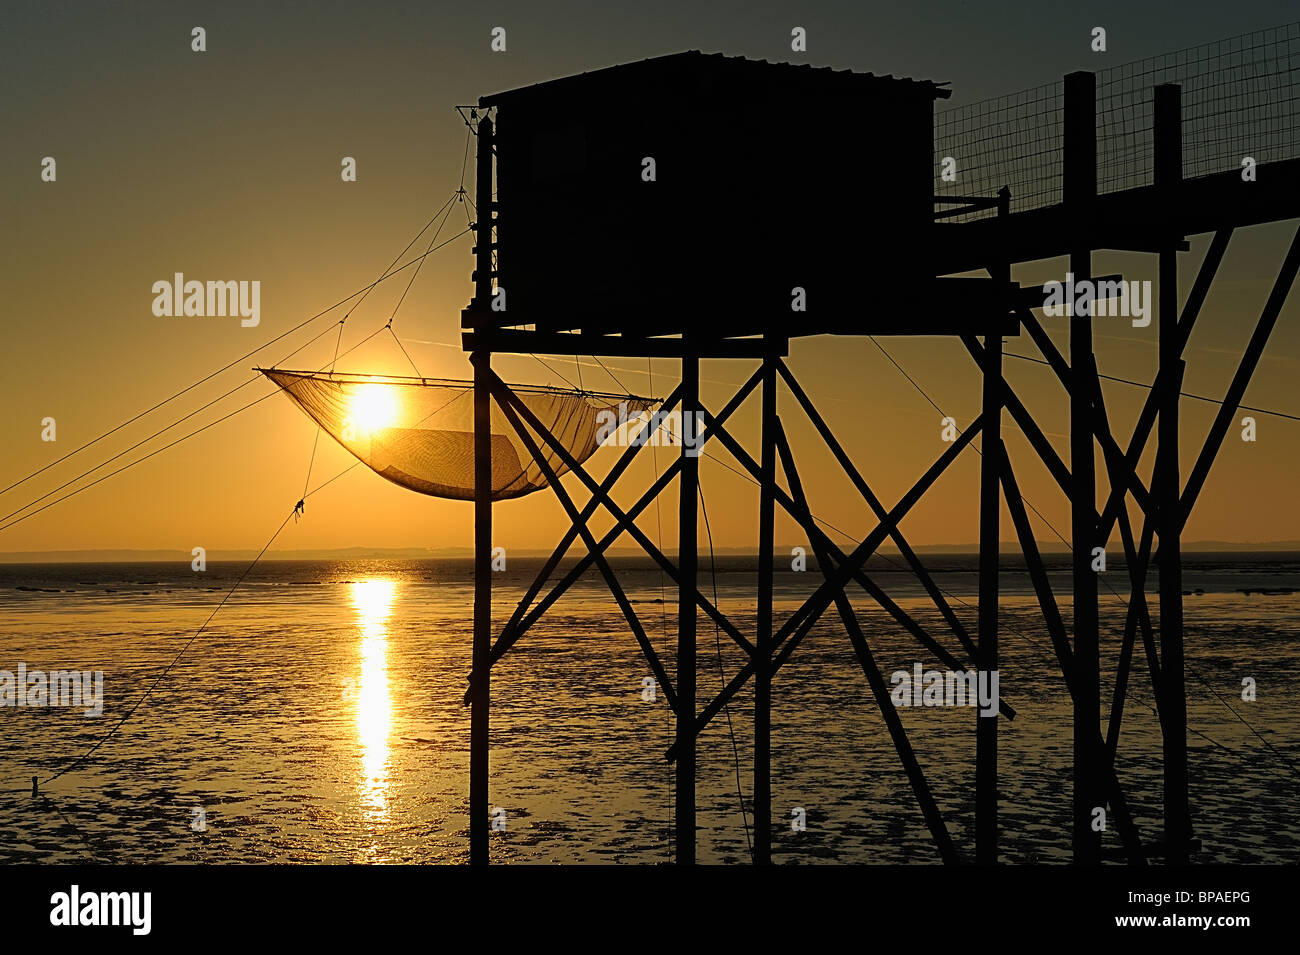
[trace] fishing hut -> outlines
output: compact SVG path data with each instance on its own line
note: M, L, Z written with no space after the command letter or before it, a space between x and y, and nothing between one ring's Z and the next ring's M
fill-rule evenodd
M976 717L975 846L958 847L933 796L847 594L861 587L935 660L952 670L997 670L1000 506L1010 513L1074 707L1073 851L1080 864L1102 860L1101 835L1091 827L1094 807L1108 807L1128 862L1186 861L1194 848L1188 781L1179 539L1300 265L1300 240L1293 241L1190 476L1180 479L1178 414L1184 347L1235 228L1300 216L1300 145L1293 66L1300 33L1292 26L1262 41L1248 37L1099 74L1076 72L1040 91L935 115L949 90L932 82L686 51L481 97L469 118L477 137L474 295L463 313L463 346L473 365L475 560L469 825L472 862L488 862L491 670L577 577L594 568L607 584L672 711L676 860L695 861L696 739L741 687L752 680L754 861L771 862L770 713L773 676L826 613L837 619L856 653L941 861L993 863L998 859L998 716ZM962 343L983 377L979 412L896 503L879 499L815 405L816 382L800 382L785 361L791 339L811 335L944 336ZM619 503L613 488L644 443L631 441L605 476L594 476L492 370L499 354L626 356L680 361L680 381L658 410L681 412L685 437L671 464L636 501ZM1139 423L1124 445L1107 422L1088 314L1071 318L1068 354L1061 354L1034 315L1044 291L1010 281L1016 264L1064 255L1077 281L1093 278L1092 255L1101 249L1150 253L1159 263L1159 361ZM759 485L757 621L748 634L721 613L697 584L697 489L702 446L722 448ZM572 523L509 620L492 620L493 474L501 444L494 420L534 459ZM978 620L964 624L898 524L975 438L980 439ZM1138 831L1114 759L1127 685L1140 638L1164 738L1165 810L1160 838ZM1024 434L1071 506L1072 622L1059 611L1001 433L1007 416ZM810 422L879 522L850 553L835 545L814 520L782 422L797 414ZM1107 735L1101 732L1098 584L1091 556L1119 531L1132 591ZM627 534L677 585L676 646L655 647L608 563L607 551ZM1069 460L1063 460L1003 376L1003 341L1027 336L1055 371L1069 410ZM779 628L773 621L773 525L778 505L804 530L824 580ZM948 631L933 634L895 603L863 569L873 551L895 546L947 622ZM748 662L715 699L697 694L696 627L701 614L744 651ZM679 551L674 561L637 527L637 517L676 482ZM701 359L727 359L750 373L721 407L705 408L699 387ZM1187 300L1179 304L1177 278L1188 235L1214 234ZM752 395L761 406L760 446L747 450L728 429L728 418ZM1273 137L1249 183L1238 166L1251 132ZM1159 539L1159 606L1147 606L1145 579ZM1152 431L1157 435L1155 475L1145 482L1137 466ZM1230 95L1243 84L1268 93L1247 111ZM558 582L550 578L575 543L587 552ZM615 524L598 539L588 520L601 508ZM940 162L952 155L961 173L954 185L940 179ZM1128 500L1145 516L1139 529L1130 526ZM1242 49L1262 68L1240 73ZM778 407L778 380L791 400ZM566 488L556 462L574 475Z

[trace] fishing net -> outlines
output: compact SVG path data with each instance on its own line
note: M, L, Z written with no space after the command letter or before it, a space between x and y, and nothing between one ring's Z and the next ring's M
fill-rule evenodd
M330 436L379 475L401 486L436 497L472 501L474 494L473 382L260 369ZM653 407L651 400L538 387L518 387L511 390L580 464L592 455L603 438L614 431L608 423L636 416ZM496 501L519 497L549 485L543 471L493 400L491 411L492 498ZM533 437L557 476L570 470L542 439Z

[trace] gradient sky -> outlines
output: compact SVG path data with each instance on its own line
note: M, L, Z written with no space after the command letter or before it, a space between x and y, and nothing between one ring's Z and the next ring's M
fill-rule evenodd
M467 131L452 107L484 94L615 63L687 49L787 60L790 27L808 29L810 63L953 82L953 105L1052 81L1075 68L1100 68L1293 20L1294 4L801 3L506 4L354 3L10 3L0 11L0 173L3 177L4 348L0 353L0 486L7 485L374 280L459 183ZM230 420L0 534L0 552L68 549L259 548L302 494L315 428L278 394ZM941 450L938 415L869 340L797 341L790 361L881 497L892 504ZM472 506L417 496L358 468L309 501L306 518L279 537L278 548L469 546ZM1185 539L1255 542L1300 538L1300 515L1292 505L1300 423L1259 415L1259 441L1246 445L1231 431ZM1237 237L1188 350L1187 391L1219 396L1228 380L1295 225L1282 223ZM459 348L459 312L469 297L470 240L464 237L429 259L393 326L424 375L466 378L470 368ZM262 287L260 328L242 328L234 318L156 318L151 285L180 271L196 279L257 279ZM249 360L89 451L0 497L0 515L8 513L252 376ZM966 425L979 406L978 380L958 343L906 338L883 343L944 410ZM782 406L817 514L859 538L875 524L790 402ZM976 456L967 454L903 527L916 544L964 543L976 539ZM1295 413L1300 344L1294 300L1285 311L1245 402ZM722 466L707 460L701 471L716 545L753 545L756 493ZM563 513L548 493L497 506L497 543L516 548L547 548L561 532ZM1097 330L1103 372L1150 381L1156 356L1154 326ZM1065 400L1047 369L1008 359L1008 375L1065 457ZM1026 497L1063 533L1070 525L1062 497L1009 425L1006 433ZM407 283L393 278L356 310L343 332L345 349L384 324ZM406 360L386 333L347 357L343 370L410 374ZM751 369L742 363L705 362L704 399L716 409ZM1212 405L1185 402L1185 474L1213 415ZM507 381L564 384L531 358L504 358L496 364ZM1116 430L1126 435L1143 394L1134 388L1106 386ZM171 432L177 436L271 390L258 381ZM1097 255L1096 270L1152 279L1149 257ZM323 438L311 469L313 487L353 460ZM607 361L631 390L650 391L643 360ZM332 333L287 364L319 368L333 353ZM333 320L325 319L257 357L269 365ZM1023 284L1060 276L1061 262L1018 270ZM1088 31L1097 24L1108 29L1109 52L1090 53ZM670 391L675 367L656 361L654 392ZM597 367L585 366L586 386L619 390ZM1183 261L1188 282L1209 238L1201 236ZM43 156L57 158L58 182L39 181ZM339 181L343 156L357 158L358 182ZM507 28L508 52L490 52L490 30ZM207 53L189 49L193 26L207 29ZM39 440L45 416L57 419L58 442ZM558 374L577 378L572 359L547 359ZM793 523L778 522L778 541L799 542ZM741 438L753 438L753 413L738 420ZM445 234L464 228L465 211L456 208ZM628 488L644 487L650 471L632 472ZM663 539L674 544L669 509ZM1048 327L1064 343L1063 320ZM1026 340L1008 350L1034 353Z

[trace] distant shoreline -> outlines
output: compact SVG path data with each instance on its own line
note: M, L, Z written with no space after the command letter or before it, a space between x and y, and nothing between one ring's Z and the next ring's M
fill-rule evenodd
M143 549L139 550L100 550L24 551L0 553L0 564L141 563L191 562L190 550ZM472 549L463 547L432 549L408 548L359 548L269 551L261 561L368 560L419 560L468 559L473 557ZM1182 543L1183 553L1254 554L1300 552L1300 541L1246 542L1203 541ZM957 556L978 554L978 545L969 543L952 545L915 545L914 550L920 554ZM257 556L257 549L208 549L209 561L250 560ZM753 548L720 547L714 549L715 555L733 557L757 557ZM1040 551L1046 553L1066 553L1066 548L1058 541L1038 541ZM512 552L515 556L529 558L550 556L551 549L519 549ZM645 556L639 548L611 548L607 553L612 557ZM1020 549L1015 543L1003 541L1000 552L1005 555L1020 555ZM806 544L776 546L776 554L789 553L793 547ZM896 549L881 546L877 553L897 555ZM578 545L573 551L586 552Z

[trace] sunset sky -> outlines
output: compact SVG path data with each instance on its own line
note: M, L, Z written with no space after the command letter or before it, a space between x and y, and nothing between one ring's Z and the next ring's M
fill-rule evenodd
M4 347L0 351L0 487L12 483L373 281L460 184L467 129L453 108L482 95L611 64L690 49L788 61L790 28L805 26L810 50L800 62L952 82L954 97L939 109L1296 19L1294 3L939 3L548 4L316 3L18 3L0 10L0 149ZM170 450L0 533L0 552L102 549L259 549L302 493L316 430L300 411L278 394ZM795 341L789 361L886 504L892 504L942 451L939 415L867 338ZM1300 512L1293 504L1300 422L1259 415L1256 444L1230 431L1184 539L1256 542L1300 539ZM276 548L469 547L472 505L418 496L359 467L315 497ZM1296 225L1281 223L1237 235L1188 349L1187 392L1222 395ZM460 311L470 296L468 235L428 258L392 326L424 376L467 379L471 368L459 345ZM1 498L3 516L239 384L338 320L337 311ZM961 427L978 412L979 379L959 342L881 338L881 344ZM858 538L875 523L789 398L780 406L817 514ZM152 284L179 272L196 279L261 281L261 325L245 329L236 318L156 317ZM903 526L914 544L958 544L976 540L978 456L968 452ZM1287 304L1245 403L1300 414L1300 291ZM756 541L756 492L719 463L706 459L701 471L714 541L720 547L748 547ZM547 548L566 522L549 492L497 505L495 539L506 548ZM1150 381L1156 368L1156 327L1097 325L1097 357L1103 373ZM1006 373L1067 461L1067 404L1049 369L1008 358ZM1070 521L1061 495L1009 422L1003 427L1026 497L1064 534ZM406 286L406 272L380 285L347 320L343 350L385 325ZM578 376L573 357L497 359L507 381L562 385ZM261 379L107 467L109 471L274 389ZM411 375L407 360L386 332L339 363L345 371ZM667 395L679 369L656 360L652 387L643 358L605 360L630 391ZM749 362L705 362L703 400L716 410L753 369ZM1201 444L1215 406L1184 401L1184 477ZM1112 382L1105 391L1115 428L1126 439L1144 392ZM313 487L348 467L353 458L323 436L310 471ZM1096 272L1154 279L1152 256L1097 255ZM336 335L331 331L285 365L312 369L329 363ZM1030 285L1063 275L1061 261L1018 270L1013 278ZM1210 237L1197 236L1181 262L1185 290ZM580 366L586 387L621 391L598 366ZM1109 52L1089 52L1089 30L1107 27ZM753 449L756 400L736 428ZM650 480L649 453L625 486L638 490ZM452 208L443 237L465 229L466 209ZM340 181L340 160L356 157L357 182ZM490 51L492 27L507 29L507 52ZM777 541L799 543L794 523L778 521ZM191 52L192 27L205 27L207 52ZM40 181L44 156L56 158L57 182ZM57 442L41 441L43 418L57 420ZM1037 355L1027 338L1008 342L1008 352ZM664 542L673 547L674 511L664 511ZM1064 350L1066 320L1045 320ZM607 449L592 460L599 475L616 456Z

